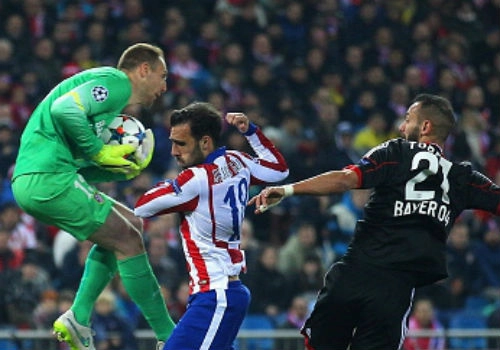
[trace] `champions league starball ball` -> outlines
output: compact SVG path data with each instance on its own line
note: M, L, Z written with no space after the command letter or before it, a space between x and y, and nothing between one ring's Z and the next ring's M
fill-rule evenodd
M110 145L127 144L133 145L140 151L143 141L146 136L145 132L145 128L139 120L132 116L124 114L120 114L114 118L114 120L106 127L105 127L100 136L101 140L106 144Z

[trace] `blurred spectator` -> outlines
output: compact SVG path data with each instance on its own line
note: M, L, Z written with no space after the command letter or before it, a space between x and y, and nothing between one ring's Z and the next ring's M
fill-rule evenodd
M351 122L353 126L355 131L358 132L361 128L365 127L368 122L369 118L373 113L377 111L377 107L379 103L377 100L377 95L371 90L363 87L363 88L351 96L349 103L347 104L343 114L342 119L343 120Z
M318 292L323 287L323 280L325 271L321 260L315 253L310 255L306 256L305 260L298 273L290 277L291 286L294 286L294 295L299 295L306 299L307 303L312 303L316 299ZM327 263L333 262L331 261Z
M365 154L369 150L383 142L387 140L389 136L387 132L388 124L386 116L382 112L378 111L374 111L367 116L366 126L362 128L354 135L353 146L357 153L361 154Z
M462 105L464 98L464 93L456 87L456 78L453 72L450 68L440 67L438 74L437 85L434 91L437 94L450 100L455 110Z
M21 268L15 271L8 279L7 285L9 286L5 292L5 300L7 307L9 322L14 325L19 329L29 329L34 327L32 315L40 300L44 292L50 289L50 283L49 276L46 271L41 268L39 262L31 256L27 256L23 261Z
M383 68L388 78L393 82L402 82L404 79L404 73L408 58L406 52L401 48L395 48L390 52L387 65Z
M85 36L86 42L89 47L90 51L90 57L95 60L104 64L112 64L112 54L110 46L108 42L108 29L103 21L97 21L88 22L86 29ZM106 3L104 1L102 4L96 6L101 6Z
M78 243L77 239L67 232L62 230L58 229L54 236L52 247L52 254L54 265L58 270L63 269L64 260L66 255L69 251L73 250Z
M479 287L481 294L492 299L496 299L500 298L500 230L497 223L494 219L488 220L488 222L482 241L479 241L474 252L478 266L478 272L477 276L479 280Z
M41 294L40 300L33 312L33 317L34 327L37 329L42 329L46 330L51 328L53 323L59 315L59 311L58 302L59 296L58 292L52 289L48 289Z
M434 87L436 82L437 76L437 69L436 56L433 51L434 49L431 43L427 41L418 43L412 54L412 60L411 58L412 65L419 69L423 87L427 89Z
M221 50L222 44L220 40L218 22L211 20L201 24L199 33L193 45L193 57L207 69L213 68L217 64Z
M78 32L74 31L75 26L78 26L79 22L75 21L67 20L60 20L55 23L53 32L51 37L53 41L54 47L55 57L65 62L70 61L77 42L77 36Z
M149 328L148 324L141 312L138 306L133 302L125 288L121 279L119 275L115 275L111 282L110 286L113 293L115 297L115 303L116 311L129 325L133 329L140 329Z
M15 162L17 156L18 148L18 140L17 136L14 131L12 125L9 124L9 121L0 120L0 178L7 178L9 169Z
M477 259L474 251L475 245L470 236L470 228L465 222L457 222L452 228L449 234L446 249L447 261L447 265L449 276L446 280L446 284L450 294L448 298L449 307L456 309L464 307L466 298L470 295L474 295L477 291L473 289L477 273Z
M166 50L167 57L171 55L177 45L181 42L187 41L190 38L186 29L186 19L178 7L173 6L166 9L164 17L165 17L164 24L161 34L159 38L159 41L163 46Z
M11 135L16 138L10 141L16 146L18 142L17 137L18 133L23 130L34 108L31 101L28 100L27 92L25 86L21 84L17 84L12 86L10 99L11 115L12 129L13 134ZM17 153L17 146L16 151Z
M257 263L262 248L261 246L261 242L255 237L253 223L248 218L244 218L241 226L240 239L240 249L244 251L246 264L246 270L250 271L254 268Z
M290 286L285 276L278 268L278 251L274 246L267 245L262 249L257 263L253 270L249 270L246 274L240 276L243 282L248 286L251 291L252 295L251 303L249 309L249 313L265 314L271 317L275 317L285 311L291 297Z
M46 6L42 0L26 0L22 2L22 7L23 15L27 20L27 27L32 38L39 39L50 34L54 25L55 20L56 16L55 17L54 9Z
M175 260L169 256L169 247L167 241L163 236L155 235L149 235L147 242L147 250L150 263L154 273L157 278L159 283L166 286L171 289L178 285L180 277L179 274L179 269Z
M93 244L91 241L81 241L65 254L62 266L59 271L59 289L68 289L73 291L77 291L81 279L84 271L86 258Z
M276 110L276 99L273 93L279 89L278 84L276 84L276 78L268 64L260 63L253 66L248 84L248 88L257 96L263 109L268 113L272 112ZM270 118L269 123L274 126L279 126L281 120L279 115L271 115Z
M389 27L385 26L379 26L372 35L374 39L372 42L370 42L365 51L366 59L370 62L376 66L381 68L387 65L389 61L390 54L394 47L395 43L394 35L399 34L393 32Z
M331 148L335 142L335 135L338 122L340 118L338 108L328 97L328 91L323 88L319 88L313 96L312 98L313 106L316 111L318 118L314 124L314 129L315 141L319 149ZM313 124L311 120L309 124Z
M470 228L464 219L455 223L450 231L446 247L447 267L449 276L445 279L438 282L432 285L417 289L417 297L422 297L431 299L438 312L438 317L442 324L446 326L449 324L449 320L456 312L465 307L469 297L476 297L480 291L478 287L478 269L475 248L475 243L470 236Z
M20 268L22 263L24 259L24 250L20 249L13 249L8 246L8 242L11 234L9 230L0 227L0 273L4 273L6 274L12 271Z
M351 123L346 121L338 123L334 138L334 145L328 148L320 148L318 156L318 171L319 173L331 170L338 170L343 168L348 165L353 164L360 158L361 154L356 151L353 146L354 135L354 131Z
M368 47L371 43L373 37L381 23L379 21L377 4L374 2L362 2L356 10L352 18L348 18L344 27L345 32L344 41L354 45L358 45L364 48ZM358 4L354 5L358 6Z
M339 69L327 67L323 73L321 77L321 87L325 88L329 95L333 103L339 107L339 109L343 108L345 104L346 100L346 90L344 84L343 77Z
M456 78L456 86L460 91L465 91L476 83L477 76L473 67L468 63L464 45L456 41L447 41L443 49L442 54L441 61L443 65L451 70Z
M286 313L286 320L282 324L278 324L276 329L291 329L300 330L309 314L308 301L307 299L301 296L297 296L293 298L293 299ZM289 338L287 339L280 338L276 341L274 349L279 350L293 350L301 348L303 345L303 340L299 339Z
M363 79L363 87L370 90L374 92L376 96L377 106L382 107L386 102L389 98L390 85L384 70L382 66L376 65L371 65L365 69L365 73Z
M242 77L243 73L236 68L228 67L222 70L221 76L219 82L219 88L222 90L226 97L226 105L227 109L232 111L240 109L242 105L243 95L244 90L243 85Z
M34 50L28 63L30 69L36 73L40 80L39 81L42 87L43 94L47 93L49 89L61 81L62 77L62 61L56 56L54 44L53 40L44 36L35 42L34 46ZM33 1L40 1L38 0L30 0Z
M490 152L492 145L492 140L493 136L490 133L487 122L477 111L466 108L462 110L463 113L459 121L459 124L451 151L452 157L457 161L470 161L473 165L475 167L480 170L484 169L487 154Z
M314 255L321 259L321 253L318 247L318 234L316 228L311 222L304 221L297 224L296 231L291 234L280 250L279 255L279 261L278 263L279 269L285 276L290 277L296 275L301 269L307 257Z
M195 90L198 96L203 96L211 86L211 74L204 68L202 64L193 57L191 46L186 42L180 42L175 47L168 60L169 66L169 75L171 75L174 80L182 79L186 79L191 87Z
M314 82L309 79L309 73L304 61L301 58L292 63L288 71L288 74L285 79L288 93L290 93L299 112L305 113L310 111L309 101L314 92L316 87Z
M421 299L415 301L411 315L409 319L409 324L408 329L411 331L427 330L438 331L442 331L443 327L436 318L434 312L434 307L430 299ZM445 349L445 337L407 337L404 342L403 347L404 350L441 350Z
M13 71L14 67L13 57L14 49L13 45L12 44L8 39L2 38L0 36L0 71Z
M7 203L0 208L0 226L9 231L11 235L8 243L10 248L16 250L22 249L23 250L34 250L38 247L38 243L32 217L22 212L15 202Z
M167 305L170 315L174 321L174 322L178 322L182 316L185 312L187 308L189 297L189 281L181 281L178 285L174 290L172 298L167 303Z
M246 57L243 46L237 42L229 41L222 47L222 51L218 58L217 66L212 69L218 79L221 77L222 71L226 68L234 68L238 70L244 72L247 68Z
M24 58L28 56L31 52L31 47L29 38L28 33L28 28L26 25L26 18L18 13L14 13L9 15L3 23L4 24L3 31L1 29L0 31L13 45L13 60L12 64L16 65L15 71L19 70L19 61Z
M417 95L426 91L424 84L425 82L424 78L421 74L420 68L416 65L407 65L404 71L403 83L408 86L409 91L411 96L413 97Z
M138 348L137 341L129 324L121 317L116 308L116 299L114 295L109 289L105 289L96 300L94 311L91 319L93 331L95 329L95 338L96 348L100 350L137 350Z
M363 218L363 209L369 198L371 190L365 189L361 189L357 190L352 190L344 193L341 200L328 209L328 213L330 217L327 223L328 231L331 235L326 239L331 246L337 258L339 258L346 253L349 244L354 234L355 225L357 221Z
M268 66L271 72L278 77L284 73L282 72L283 66L283 58L281 54L276 52L269 34L257 32L253 37L249 54L249 66L251 69L258 64L263 64Z
M364 52L361 46L351 43L346 47L343 59L344 65L341 70L343 74L343 81L345 82L347 90L351 91L357 89L361 88L364 73L364 69L365 61Z
M500 73L496 73L487 77L485 84L485 103L491 111L489 122L490 125L498 129L500 118ZM498 55L499 59L498 59L500 67L500 55ZM498 69L497 72L500 72Z
M389 98L386 107L389 111L387 118L389 125L393 125L403 120L406 114L406 107L410 101L409 89L405 84L399 83L395 83L391 85L390 90Z

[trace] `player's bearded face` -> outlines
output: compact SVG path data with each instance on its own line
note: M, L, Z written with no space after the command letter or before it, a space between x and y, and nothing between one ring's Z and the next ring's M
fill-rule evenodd
M419 141L420 135L420 125L418 121L417 111L419 107L418 103L414 103L409 109L405 117L405 119L402 123L400 127L400 131L408 141Z
M416 126L410 127L408 131L407 129L406 138L409 141L414 141L418 142L419 141L420 133L420 128Z
M171 129L172 150L171 154L176 160L179 166L184 169L194 165L200 164L204 161L205 157L201 149L200 140L196 140L191 134L190 127L188 124L180 124L182 125L173 126Z
M185 154L182 158L183 159L178 159L178 162L180 166L184 169L189 167L192 166L203 163L205 157L202 151L198 142L196 142L193 146L193 147L190 153Z

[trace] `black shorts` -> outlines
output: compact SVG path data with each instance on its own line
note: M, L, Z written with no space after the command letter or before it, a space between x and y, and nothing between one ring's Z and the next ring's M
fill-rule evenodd
M381 349L388 350L401 348L407 329L407 319L409 315L414 294L414 281L411 274L401 271L383 269L370 265L359 263L354 264L338 262L328 272L325 279L325 285L320 292L313 310L302 331L309 349L320 350L339 350L343 349L358 350Z

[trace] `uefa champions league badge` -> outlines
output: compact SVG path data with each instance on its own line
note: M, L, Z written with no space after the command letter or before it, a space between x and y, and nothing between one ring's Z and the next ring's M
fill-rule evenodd
M104 102L108 97L109 93L106 87L102 86L94 86L91 91L92 96L95 101L99 103Z
M95 192L94 195L94 199L99 203L103 203L104 201L104 200L101 194L97 192Z

